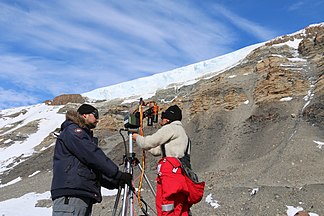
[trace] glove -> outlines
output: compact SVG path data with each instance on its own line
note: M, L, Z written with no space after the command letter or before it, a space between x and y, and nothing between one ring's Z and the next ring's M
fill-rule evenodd
M124 186L126 183L130 188L132 185L132 175L130 173L122 172L119 180L119 186Z

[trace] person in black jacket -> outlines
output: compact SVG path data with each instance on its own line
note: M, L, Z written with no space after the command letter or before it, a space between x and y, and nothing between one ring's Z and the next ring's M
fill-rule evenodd
M66 114L66 119L61 126L61 131L56 141L53 160L53 176L51 190L51 194L53 202L53 216L65 215L67 213L74 216L90 216L92 211L92 204L102 202L101 187L102 186L110 190L126 184L131 186L132 177L131 174L119 171L118 166L104 154L104 152L97 146L98 140L93 135L92 129L95 128L98 122L99 114L96 108L88 104L83 104L75 111L69 110Z

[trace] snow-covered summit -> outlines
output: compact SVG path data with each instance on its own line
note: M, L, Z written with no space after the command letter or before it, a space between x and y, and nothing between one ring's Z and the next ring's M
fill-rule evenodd
M81 94L82 96L86 97L90 100L105 100L133 98L139 96L146 98L153 96L158 89L163 89L171 86L179 88L184 85L189 85L194 83L205 77L217 75L237 65L250 53L255 49L271 41L278 40L283 37L291 37L291 40L287 41L280 41L277 45L285 42L290 46L297 49L301 38L299 37L294 38L294 36L302 35L305 36L305 29L300 30L285 36L281 36L269 41L248 46L233 52L207 60L196 63L168 71L137 79L105 87L100 88ZM311 28L324 25L324 22L310 25L306 28Z
M216 75L236 65L247 56L250 52L264 44L265 43L261 43L249 46L228 54L223 55L212 59L203 61L176 69L161 73L155 74L154 75L137 79L106 87L96 89L92 91L81 94L89 99L98 100L104 100L102 99L110 100L118 98L130 98L136 96L149 97L155 94L156 90L165 88L171 85L175 87L192 84L196 82L203 77L212 75Z

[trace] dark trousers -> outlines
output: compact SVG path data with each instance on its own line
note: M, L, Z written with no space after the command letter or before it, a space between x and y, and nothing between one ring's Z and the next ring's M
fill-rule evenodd
M93 204L92 200L88 198L84 198L72 197L71 197L66 196L55 199L53 203L53 207L52 216L91 216L92 208Z

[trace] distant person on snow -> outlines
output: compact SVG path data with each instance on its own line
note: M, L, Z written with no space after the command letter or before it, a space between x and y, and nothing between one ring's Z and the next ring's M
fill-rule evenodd
M136 133L133 134L133 138L141 149L147 150L155 156L162 155L162 160L161 158L158 164L157 190L156 197L156 205L158 216L172 215L173 216L188 216L190 211L189 210L190 206L187 201L188 199L188 192L185 187L186 183L180 167L180 163L178 159L184 157L186 151L189 144L189 139L181 123L182 117L182 110L176 105L174 105L169 107L166 111L162 113L160 124L162 126L158 131L151 135L145 137L141 136Z
M76 112L71 110L66 113L66 119L61 126L61 131L56 141L53 160L53 177L52 181L51 194L53 202L53 216L73 215L74 216L90 216L92 211L92 204L102 201L101 186L111 190L125 184L131 185L132 178L131 174L119 171L118 166L109 159L101 149L97 146L98 142L97 138L93 137L92 129L95 128L98 122L99 114L96 108L88 104L82 104Z

